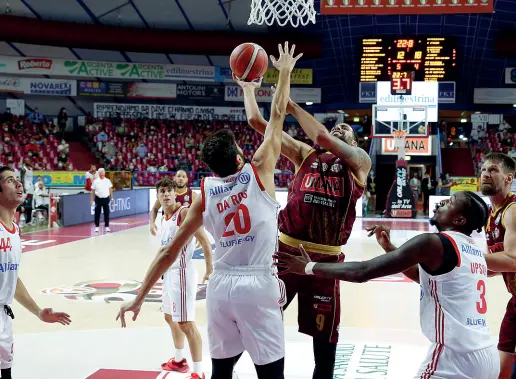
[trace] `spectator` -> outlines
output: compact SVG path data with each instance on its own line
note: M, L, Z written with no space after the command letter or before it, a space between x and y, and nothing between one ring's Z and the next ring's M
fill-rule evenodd
M510 147L513 145L511 137L507 132L503 132L502 135L501 141L501 145L505 147Z
M368 209L373 213L377 212L376 211L376 189L375 174L373 170L371 170L367 179L367 191L369 194L369 204Z
M145 142L140 142L139 146L133 151L141 158L145 158L145 157L147 154L148 150L144 143Z
M428 169L427 169L424 174L421 183L421 191L423 195L423 213L427 215L429 208L429 197L432 192L434 187L433 188L432 178L430 174L430 170Z
M168 167L164 164L165 165L160 166L158 170L160 172L168 172Z
M438 181L438 191L437 195L444 196L450 196L451 187L453 184L452 180L450 178L448 173L442 173Z
M418 173L415 173L410 181L410 185L412 189L413 193L416 198L416 204L419 199L419 197L421 190L421 182L419 179Z
M98 170L99 176L92 184L92 190L90 193L90 202L92 206L95 202L95 214L94 218L95 226L95 232L98 234L99 230L100 216L102 210L104 214L104 220L106 232L110 232L109 223L109 216L110 210L109 203L114 204L113 187L111 180L105 177L105 170L102 168Z
M58 153L64 153L68 155L69 153L69 144L63 139L57 149Z
M62 107L59 112L58 116L57 117L57 121L59 129L60 134L60 138L63 139L67 124L68 119L67 112L66 108Z
M105 157L108 161L112 161L115 157L117 153L117 150L115 146L115 142L113 140L105 145L102 151L104 153Z
M103 129L101 132L97 134L96 138L97 144L97 149L98 151L102 151L104 144L104 143L108 141L108 136Z
M38 107L35 107L33 112L29 114L29 117L28 117L32 124L39 125L44 121L44 117L39 111Z
M503 133L504 132L508 131L512 128L511 127L504 119L499 126L499 132Z
M61 153L58 158L58 168L63 170L66 169L66 165L68 162L68 157L65 153Z
M85 120L85 124L86 126L91 125L93 124L95 120L94 119L93 114L92 116L91 112L88 112L86 117Z
M48 214L49 204L49 193L47 189L45 187L43 182L42 181L37 183L37 187L35 191L34 192L34 199L35 209L45 210L47 215Z
M1 123L12 123L13 119L13 115L10 108L6 108L6 110L1 117L0 120Z

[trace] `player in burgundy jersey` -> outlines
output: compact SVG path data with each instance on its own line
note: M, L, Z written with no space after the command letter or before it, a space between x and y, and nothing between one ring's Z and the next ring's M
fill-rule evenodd
M480 183L480 188L483 194L489 196L491 207L489 218L485 227L488 249L491 254L486 255L486 260L489 270L502 274L508 290L513 295L507 306L505 315L500 329L498 349L500 353L501 366L500 379L509 379L513 370L513 363L516 344L516 205L516 194L511 192L511 185L515 175L515 161L507 155L500 153L491 153L484 157ZM516 377L516 373L512 376Z
M177 183L176 202L180 205L188 206L194 201L192 200L196 197L196 193L192 191L192 189L188 187L188 178L187 173L183 170L178 170L173 180ZM157 199L151 211L150 220L150 230L152 235L156 235L157 228L155 223L159 210L162 207Z
M287 112L294 116L308 136L319 148L315 149L305 143L296 140L283 131L282 154L294 164L296 174L289 187L287 206L279 214L279 250L298 255L298 245L303 244L314 262L341 262L345 258L340 249L348 240L356 215L355 208L356 202L362 195L371 165L371 161L367 153L358 146L358 137L352 128L345 123L337 124L329 131L310 114L290 99ZM299 306L298 315L299 331L313 337L313 345L315 364L313 379L332 379L333 375L340 317L340 292L339 281L325 278L303 277L287 274L282 276L287 290L287 307L297 293ZM254 129L263 134L267 123L260 113L254 91L261 83L236 82L244 89L246 111L249 123Z

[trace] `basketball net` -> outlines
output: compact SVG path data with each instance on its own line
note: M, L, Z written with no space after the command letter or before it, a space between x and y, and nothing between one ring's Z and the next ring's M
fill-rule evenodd
M405 160L405 136L406 138L407 131L403 130L393 130L392 133L394 137L395 141L395 148L397 148L398 152L398 160Z
M314 0L252 0L250 16L248 20L248 25L254 24L261 25L265 23L271 27L274 22L281 26L285 26L290 20L290 23L293 27L304 26L311 22L315 24L315 19L316 13L314 7Z

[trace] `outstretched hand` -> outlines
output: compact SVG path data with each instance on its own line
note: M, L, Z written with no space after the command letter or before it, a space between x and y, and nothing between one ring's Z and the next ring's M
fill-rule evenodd
M369 232L368 237L375 235L378 243L384 250L389 250L392 246L392 244L390 238L390 230L387 226L383 225L371 225L373 226L366 227L366 231L368 231Z
M61 312L55 312L50 308L45 308L40 312L39 317L41 321L48 323L59 323L63 325L68 325L71 323L71 319L69 315L67 313Z
M234 73L232 73L233 80L243 89L247 88L251 88L255 89L260 88L263 80L263 77L261 77L252 81L246 82L248 81L243 81L236 77Z
M121 320L121 324L122 328L126 328L125 313L128 312L132 311L133 315L132 320L135 321L138 316L141 309L141 304L137 303L133 301L134 302L127 303L121 306L120 310L116 318L116 321Z
M305 266L311 261L308 255L303 246L300 243L299 248L301 254L299 256L281 252L276 252L273 257L273 258L277 260L274 265L281 268L285 268L286 270L279 272L280 275L288 273L292 273L300 275L306 275L305 270Z
M275 56L270 56L271 61L274 67L279 70L284 69L288 69L291 73L296 63L303 55L302 53L294 57L295 45L293 45L289 51L289 46L288 42L285 42L284 47L280 44L278 45L279 51L279 58L276 60Z

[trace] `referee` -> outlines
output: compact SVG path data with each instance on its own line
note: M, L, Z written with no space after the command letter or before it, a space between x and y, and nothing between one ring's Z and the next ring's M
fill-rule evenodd
M105 169L101 168L98 172L99 177L93 181L90 194L90 201L92 206L95 202L95 213L94 220L96 228L95 227L95 232L99 233L99 228L101 209L103 209L106 232L110 232L109 224L110 202L114 204L113 187L111 180L105 177Z

